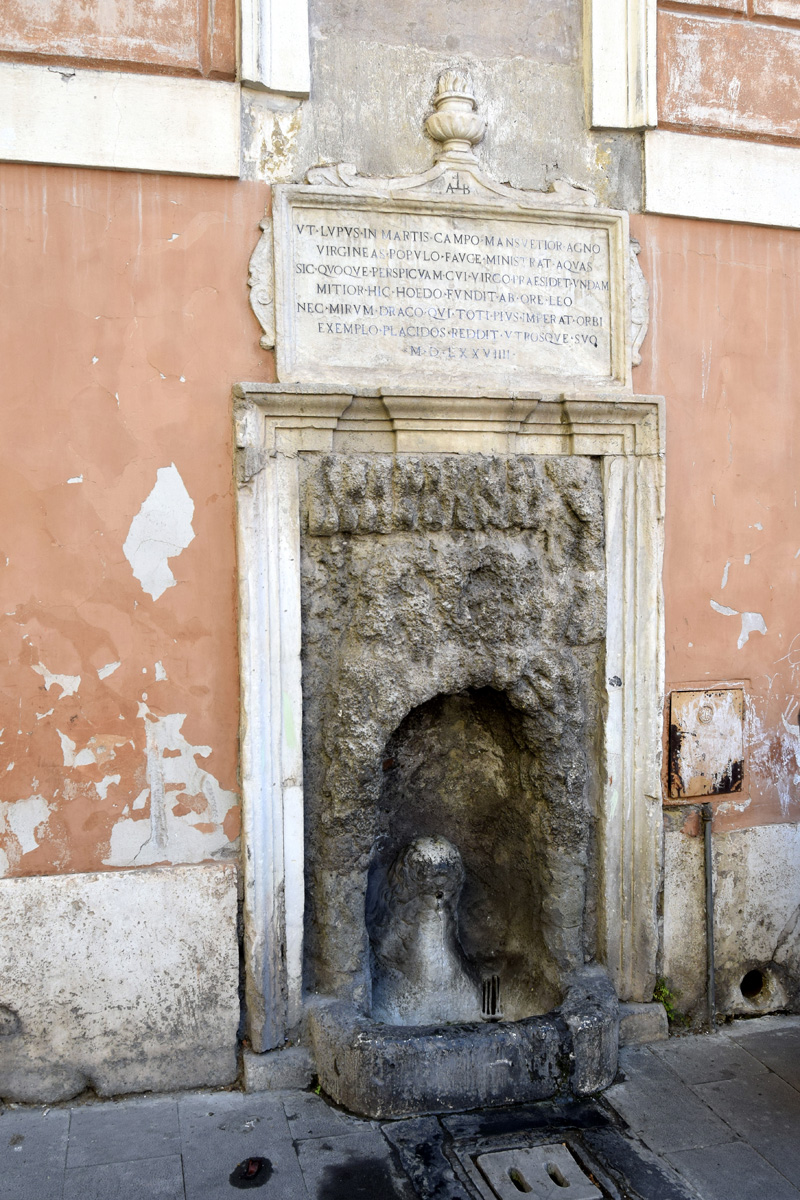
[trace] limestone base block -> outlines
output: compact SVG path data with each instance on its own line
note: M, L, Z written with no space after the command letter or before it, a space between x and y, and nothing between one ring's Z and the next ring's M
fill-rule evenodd
M114 872L15 878L0 880L0 1009L9 1016L0 1025L0 1097L8 1101L53 1102L68 1099L90 1087L100 1095L214 1086L233 1082L237 1073L237 1031L239 1019L236 865L218 863Z
M294 1046L261 1054L246 1049L243 1054L244 1086L246 1092L257 1092L293 1088L306 1089L310 1087L315 1074L314 1064L310 1053L305 1047Z
M717 1015L753 1016L778 1011L800 1012L800 951L797 880L800 875L800 825L787 822L713 834L715 985ZM706 923L703 838L686 834L683 813L670 815L665 828L664 944L663 973L680 1016L698 1027L707 1021Z
M657 1002L650 1003L623 1003L619 1005L619 1046L642 1045L656 1041L665 1040L669 1037L669 1031L667 1015L663 1005Z

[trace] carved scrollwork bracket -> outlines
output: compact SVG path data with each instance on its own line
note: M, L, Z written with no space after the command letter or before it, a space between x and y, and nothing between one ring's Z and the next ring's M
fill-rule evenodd
M260 222L261 236L249 260L248 286L250 290L250 306L263 331L260 340L261 348L272 349L275 345L273 235L271 218L266 218Z
M631 360L633 367L641 364L641 347L649 327L649 286L645 278L638 260L641 247L639 242L631 237L630 242L630 318Z

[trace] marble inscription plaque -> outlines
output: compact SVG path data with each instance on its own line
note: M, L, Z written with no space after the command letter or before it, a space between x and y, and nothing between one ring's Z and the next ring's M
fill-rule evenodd
M282 381L328 380L396 382L455 377L478 386L501 382L522 387L552 380L615 382L620 379L614 294L620 287L614 273L613 231L603 219L592 221L572 213L539 215L409 211L400 203L334 207L309 203L289 205L279 231L283 242L277 255L279 373Z

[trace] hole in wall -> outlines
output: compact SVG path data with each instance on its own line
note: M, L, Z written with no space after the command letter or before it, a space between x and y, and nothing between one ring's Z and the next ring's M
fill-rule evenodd
M758 969L754 969L747 972L742 979L740 985L740 990L743 997L749 1000L754 1000L758 998L764 990L766 983L766 979L762 971Z

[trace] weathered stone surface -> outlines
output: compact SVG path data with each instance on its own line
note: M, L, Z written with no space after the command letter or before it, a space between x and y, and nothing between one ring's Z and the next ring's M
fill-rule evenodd
M698 835L699 823L694 827L695 837L684 831L686 816L684 811L665 815L664 856L664 876L663 973L672 996L675 1010L682 1016L694 1016L699 1023L707 1019L706 1000L707 969L706 964L704 856L703 837Z
M782 1010L799 1011L800 941L798 934L800 922L796 882L800 868L800 831L795 824L783 823L713 835L715 917L716 1012L752 1015ZM675 999L675 1008L699 1024L707 1019L706 986L704 856L702 836L691 836L698 828L682 813L669 816L665 836L664 974ZM743 992L742 983L749 972L759 972L753 976Z
M581 7L577 0L548 0L534 9L517 0L492 30L479 0L459 4L456 20L450 7L426 3L407 6L400 21L391 7L381 14L364 4L316 0L311 8L312 98L293 111L279 111L263 106L261 164L272 181L296 179L317 162L355 162L370 175L392 175L424 169L430 162L431 144L417 134L429 107L431 84L442 69L457 64L467 65L490 122L481 157L495 177L521 187L546 188L552 178L568 178L597 192L601 202L637 209L641 206L641 144L638 132L587 131L581 40ZM360 97L377 97L374 103L351 104L353 79L358 79Z
M310 1015L310 1028L321 1086L332 1099L354 1112L377 1118L384 1118L467 1109L479 1104L487 1107L546 1098L554 1094L564 1073L562 1034L554 1017L538 1017L515 1023L411 1027L379 1025L362 1017L348 1004L315 1006Z
M560 1012L513 1022L403 1026L386 1024L361 1016L350 1003L321 1003L310 1009L309 1026L321 1086L335 1101L357 1113L378 1118L460 1110L545 1099L562 1090L585 1096L611 1085L617 1071L618 1019L617 1000L605 971L596 965L574 973Z
M0 881L0 1003L18 1016L18 1027L0 1038L0 1096L9 1100L51 1102L66 1099L91 1086L100 1094L208 1086L231 1082L236 1076L236 1037L239 1018L236 867L231 864L204 865L76 875L13 878Z
M464 881L464 869L460 853L443 837L418 837L405 847L390 868L385 885L368 899L367 924L373 951L372 990L372 1016L390 1024L423 1025L441 1022L474 1021L480 1017L480 987L467 966L457 935L456 911Z
M572 1090L578 1095L587 1095L604 1089L612 1083L617 1071L619 1029L617 997L604 969L596 964L576 972L570 983L566 999L560 1010L572 1036L573 1065L570 1082Z
M312 171L310 185L279 190L274 200L278 374L283 381L345 383L353 379L430 384L435 377L464 387L511 386L529 388L578 380L598 384L628 383L626 360L620 360L619 338L628 338L627 317L622 329L615 325L615 312L627 309L624 281L629 250L622 216L578 204L572 209L553 210L530 194L488 185L481 173L460 161L436 181L420 176L408 199L398 198L388 186L386 196L375 196L379 181L366 179L335 190L339 175ZM482 187L488 204L479 204Z
M255 1092L295 1088L307 1088L311 1086L314 1074L314 1065L310 1053L305 1047L292 1046L259 1055L246 1048L243 1053L244 1085L246 1092Z
M323 455L316 470L307 477L303 519L308 534L318 537L344 533L376 534L453 531L506 531L531 530L539 533L551 565L562 569L573 557L578 568L596 568L603 535L602 499L595 470L589 460L516 455L508 457L485 455Z
M663 1005L659 1003L630 1003L619 1004L619 1046L640 1045L668 1039L669 1034L667 1015Z
M414 836L445 836L462 854L468 878L459 915L461 941L481 974L501 973L507 1017L544 1013L563 999L562 980L594 954L592 845L595 744L601 720L597 691L605 626L602 495L597 465L588 459L354 455L325 457L305 478L303 553L303 649L309 980L317 990L369 1006L370 964L364 916L368 874L377 879Z
M387 1140L393 1145L408 1176L421 1200L472 1200L463 1186L457 1181L452 1166L443 1149L446 1134L438 1120L431 1115L402 1121L392 1121L383 1126L382 1131Z

